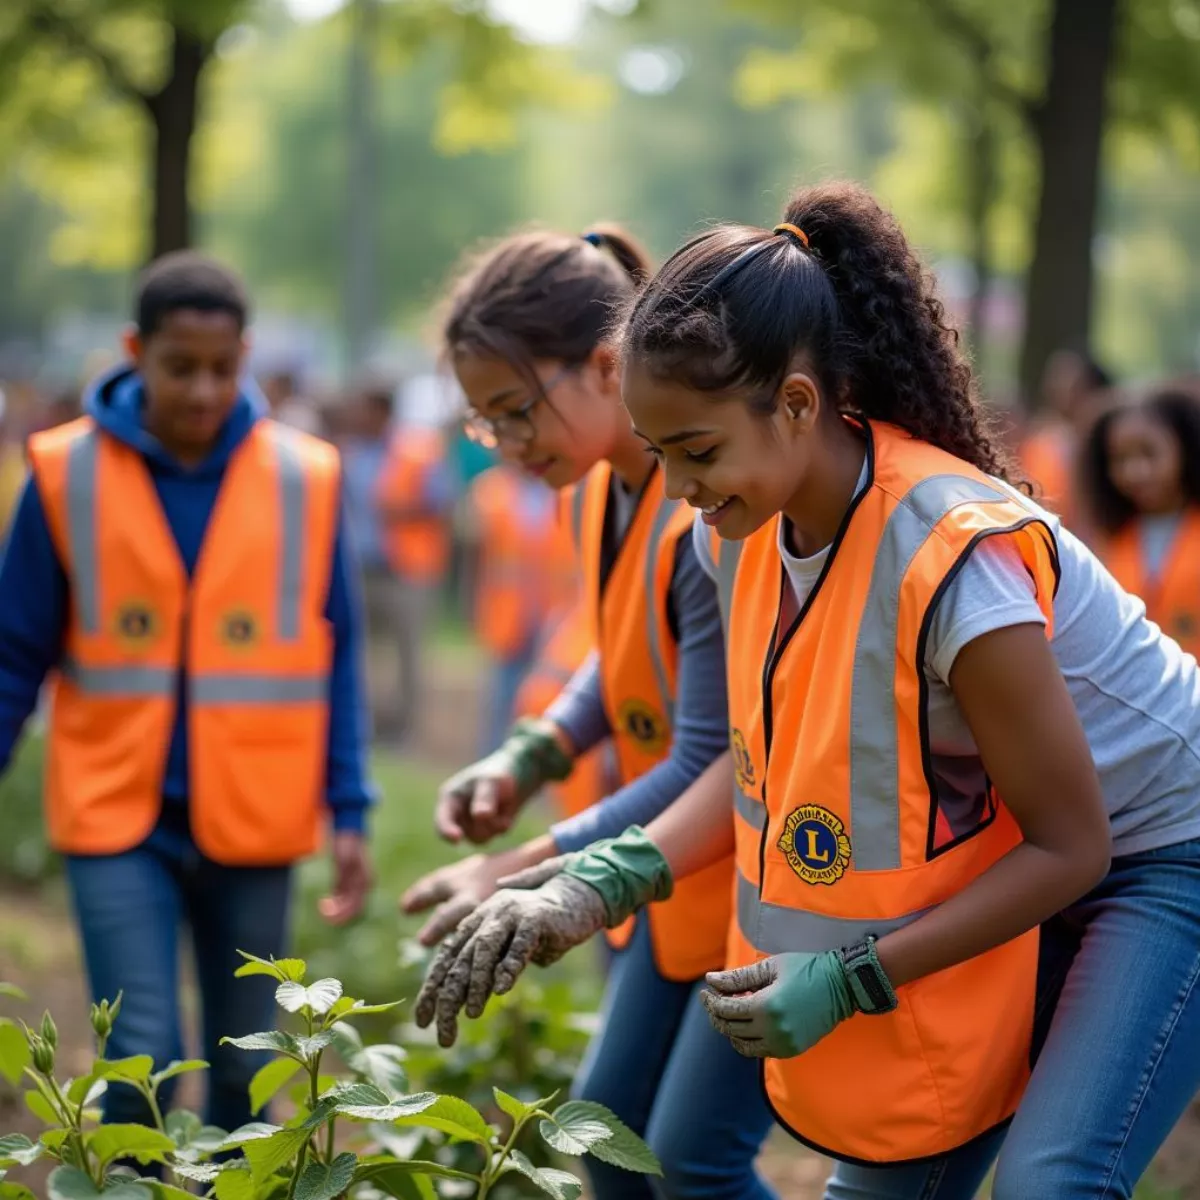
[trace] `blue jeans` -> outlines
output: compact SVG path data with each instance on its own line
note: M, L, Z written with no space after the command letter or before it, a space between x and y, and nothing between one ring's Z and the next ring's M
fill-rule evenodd
M1131 1197L1138 1181L1200 1086L1200 844L1199 840L1115 859L1108 877L1091 893L1043 926L1038 985L1037 1059L1029 1087L1010 1126L940 1160L915 1166L868 1168L840 1165L825 1194L829 1200L972 1200L997 1155L993 1200L1096 1200Z
M208 1060L206 1122L229 1131L252 1120L247 1091L250 1079L269 1056L219 1045L220 1038L271 1029L275 1023L274 982L266 977L234 978L239 948L262 957L285 954L291 875L289 867L249 868L221 866L204 857L192 842L183 809L168 805L157 828L143 844L127 852L109 856L68 858L66 865L93 998L110 1000L123 990L123 1003L106 1051L108 1059L149 1053L159 1069L172 1059L187 1058L181 1028L179 986L179 932L184 922L191 928L202 1013L201 1058ZM111 1085L104 1098L104 1119L109 1122L148 1121L150 1116L139 1093L125 1085ZM173 1092L173 1079L160 1088L160 1104L165 1113Z
M487 706L483 732L482 756L490 754L502 744L514 719L517 697L521 686L535 660L535 645L531 643L513 657L493 660L490 684L487 695Z
M576 1095L605 1105L648 1142L663 1165L663 1179L629 1173L589 1157L584 1160L595 1200L769 1200L776 1196L755 1174L754 1159L773 1122L759 1086L758 1063L741 1057L712 1027L697 995L703 983L677 983L664 979L655 967L647 921L640 915L628 947L613 956L603 1011L603 1023L581 1068Z

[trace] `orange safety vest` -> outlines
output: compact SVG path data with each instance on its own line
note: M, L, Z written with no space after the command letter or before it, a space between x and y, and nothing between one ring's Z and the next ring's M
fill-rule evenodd
M656 466L637 501L637 509L619 546L613 544L610 516L611 468L604 462L593 469L575 492L573 521L581 551L585 588L597 636L603 697L623 783L638 778L668 756L672 742L678 648L669 615L669 595L679 539L691 536L692 514L688 505L665 498L662 472ZM725 940L731 909L732 860L724 860L678 882L671 899L651 906L648 915L656 967L665 978L680 981L693 980L723 965ZM630 940L632 921L610 934L611 943L619 948Z
M1179 526L1157 577L1150 577L1142 554L1137 523L1132 522L1108 540L1103 549L1101 557L1112 575L1125 590L1142 599L1146 606L1148 617L1188 653L1200 657L1200 509L1191 506L1183 512Z
M419 512L426 502L424 496L428 476L446 457L444 438L437 430L413 426L403 428L393 436L376 491L385 552L392 570L403 579L424 583L437 583L444 575L449 561L450 543L449 518L445 514L403 515L408 511Z
M1035 486L1039 502L1059 515L1065 523L1075 517L1075 495L1073 437L1069 430L1057 424L1038 427L1022 441L1018 455L1021 468Z
M886 424L869 424L868 484L847 513L815 590L789 628L777 631L785 576L773 520L744 541L714 545L727 643L731 736L736 775L737 905L729 952L736 966L784 952L823 952L898 929L964 889L1021 841L1020 830L976 762L977 785L966 795L959 762L952 782L939 779L926 737L924 650L932 616L945 589L981 538L1011 535L1036 583L1040 606L1050 622L1058 561L1053 535L1031 503L963 462ZM891 1163L944 1154L1011 1118L1028 1077L1039 937L1035 929L992 951L897 989L899 1008L888 1015L854 1015L803 1055L763 1062L765 1091L778 1121L803 1142L848 1162Z
M501 465L484 471L471 483L471 500L478 517L480 537L478 582L475 603L475 627L481 643L498 659L512 658L523 652L551 613L562 601L564 586L561 575L569 581L575 577L575 557L567 535L551 508L537 524L523 519L525 491L532 486L550 498L542 484L523 480L515 469Z
M561 692L593 649L595 642L586 605L580 602L548 622L546 638L530 671L518 692L516 710L521 716L541 716ZM549 785L551 798L563 817L575 816L615 790L616 780L611 744L606 741L577 759L570 776L565 780Z
M61 852L89 855L117 854L142 842L157 822L181 670L187 676L191 823L198 846L210 858L227 865L285 864L313 852L320 842L326 766L331 633L324 614L336 534L340 469L336 451L325 443L267 420L258 421L230 459L194 576L189 581L150 475L138 453L83 418L30 439L32 465L55 547L70 582L70 613L62 661L53 682L46 776L47 817L51 842Z

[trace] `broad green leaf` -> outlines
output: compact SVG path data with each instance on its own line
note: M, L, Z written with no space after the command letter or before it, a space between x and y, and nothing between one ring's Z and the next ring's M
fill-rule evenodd
M195 1059L193 1060L176 1060L171 1062L162 1070L152 1075L152 1082L156 1085L182 1074L207 1069L210 1064L203 1060Z
M337 1105L386 1105L389 1101L388 1096L373 1084L361 1081L340 1082L323 1094L320 1099L324 1101L330 1101Z
M258 1183L286 1164L290 1164L311 1135L307 1128L283 1129L269 1138L247 1142L242 1149L249 1163L254 1181Z
M37 1200L37 1196L24 1185L13 1182L0 1182L0 1200Z
M251 1122L228 1134L216 1149L222 1151L241 1146L252 1141L269 1138L282 1131L281 1126L260 1122Z
M310 1163L302 1174L295 1191L295 1200L334 1200L348 1188L353 1180L357 1158L355 1154L347 1152L338 1155L331 1164Z
M144 1186L149 1187L155 1200L196 1200L194 1194L168 1183L150 1179L143 1179L138 1181Z
M276 990L275 997L278 1004L287 1011L295 1013L307 1006L314 1014L321 1015L328 1013L341 997L343 988L339 980L331 978L323 978L306 987L297 981L283 981Z
M266 960L240 950L237 952L247 961L235 971L235 977L244 977L256 975L267 975L282 981L302 981L307 968L304 960L294 959Z
M274 1030L254 1033L235 1038L225 1037L221 1039L221 1044L228 1044L240 1049L251 1051L272 1051L298 1058L303 1056L299 1048L297 1038L283 1031Z
M469 1128L447 1119L425 1120L425 1115L446 1098L431 1092L426 1092L398 1098L394 1101L365 1105L336 1103L336 1112L355 1120L390 1122L419 1125L438 1129L469 1140L482 1140ZM482 1121L478 1113L471 1109L472 1113ZM368 1088L373 1085L360 1085Z
M393 1010L401 1005L404 1001L400 1000L384 1003L370 1004L356 1000L348 1010L343 1010L337 1015L347 1015L354 1016L382 1014Z
M53 1152L59 1152L70 1135L70 1131L64 1128L45 1130L38 1140L48 1149Z
M173 1160L170 1165L172 1171L179 1177L202 1183L212 1183L226 1168L222 1163L196 1163Z
M408 1054L402 1047L390 1044L364 1046L359 1033L353 1026L340 1022L331 1026L332 1046L348 1068L383 1090L391 1098L399 1097L408 1090L408 1078L403 1064Z
M577 1156L584 1154L598 1143L612 1138L613 1132L605 1123L591 1115L577 1114L571 1111L569 1103L559 1107L550 1120L542 1120L539 1124L539 1131L544 1141L554 1149L566 1154Z
M102 1195L106 1200L153 1200L153 1194L146 1186L128 1179L112 1179L102 1193L97 1190L90 1177L84 1172L74 1167L60 1166L51 1175L48 1182L50 1200L94 1200Z
M43 1144L33 1142L23 1134L0 1135L0 1166L18 1165L27 1166L42 1156L46 1148Z
M108 1124L87 1135L86 1144L103 1167L118 1158L134 1158L143 1163L165 1161L165 1156L176 1148L174 1141L165 1134L155 1129L136 1124Z
M96 1060L92 1073L98 1078L116 1079L128 1082L141 1083L148 1080L153 1069L153 1059L148 1055L137 1055L110 1061Z
M436 1129L453 1137L486 1145L490 1142L493 1129L478 1111L467 1102L454 1096L438 1095L433 1103L423 1107L417 1115L391 1119L397 1124L404 1126L417 1126Z
M18 986L4 981L0 981L0 997L9 998L21 1001L27 1001L29 996Z
M32 1062L31 1053L24 1032L15 1024L6 1020L0 1020L0 1073L11 1085L16 1086L22 1078L24 1070Z
M355 1174L357 1182L367 1182L376 1189L398 1200L438 1200L430 1175L471 1181L477 1185L477 1178L433 1163L388 1161L359 1167Z
M584 1122L593 1121L604 1126L612 1133L610 1137L589 1144L588 1151L603 1162L635 1172L657 1175L662 1175L661 1165L646 1143L605 1106L589 1101L568 1101L553 1112L554 1121L562 1128L584 1129Z
M569 1173L551 1168L537 1168L520 1150L511 1150L508 1161L514 1168L531 1180L543 1191L556 1200L576 1200L582 1193L582 1183Z
M103 1079L97 1079L93 1073L71 1081L66 1091L68 1099L74 1104L84 1103L86 1106L95 1103L104 1093L107 1089L107 1082Z
M338 1022L331 1025L328 1030L332 1039L331 1044L336 1050L340 1057L349 1065L350 1058L364 1048L361 1035L355 1027L347 1023Z
M194 1137L199 1133L202 1127L201 1118L195 1113L181 1109L169 1112L164 1119L165 1131L177 1147L183 1147L189 1145Z
M315 1055L330 1046L333 1040L332 1034L328 1031L323 1031L310 1036L296 1037L295 1042L298 1053L307 1060L311 1060Z
M497 1087L493 1087L493 1093L497 1104L501 1111L516 1121L522 1120L527 1114L535 1109L537 1105L528 1105Z
M256 1188L251 1173L248 1169L234 1169L225 1171L215 1180L214 1193L216 1200L254 1200Z
M24 1101L28 1109L36 1116L46 1124L52 1127L57 1127L62 1123L58 1115L50 1104L40 1092L34 1089L30 1089L24 1093Z
M252 1114L257 1115L289 1081L301 1068L301 1064L294 1059L286 1058L278 1058L267 1063L256 1072L249 1085L249 1095Z

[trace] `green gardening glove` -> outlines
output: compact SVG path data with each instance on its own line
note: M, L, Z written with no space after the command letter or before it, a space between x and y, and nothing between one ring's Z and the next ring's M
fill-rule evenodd
M449 1046L456 1040L458 1013L464 1008L471 1019L481 1015L490 995L507 993L530 962L546 967L605 927L615 927L644 904L669 897L673 881L667 862L642 829L633 826L617 838L598 842L581 852L557 857L497 881L499 889L476 907L443 942L429 968L415 1006L415 1022L423 1029L436 1019L440 1045Z
M566 779L573 769L573 760L558 741L555 724L545 719L524 718L515 724L501 747L483 759L461 770L441 786L435 810L435 826L442 838L457 843L464 838L476 844L486 843L510 828L523 804L546 783Z
M737 1052L747 1057L770 1058L791 1058L809 1049L857 1010L840 953L833 951L814 954L797 952L783 953L737 969L708 973L706 981L712 990L701 992L701 999L716 1030L729 1038Z

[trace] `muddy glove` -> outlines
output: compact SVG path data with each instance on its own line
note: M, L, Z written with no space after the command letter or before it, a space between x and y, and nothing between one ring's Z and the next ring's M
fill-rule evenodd
M451 1046L457 1037L457 1014L465 1006L468 1017L480 1017L490 995L508 993L529 962L546 967L603 928L616 927L646 902L668 898L673 886L666 860L641 829L633 826L619 837L595 843L585 851L555 858L500 881L502 888L477 908L442 945L429 970L416 1002L415 1019L419 1027L428 1027L436 1015L439 1044Z
M547 782L564 780L570 775L574 762L558 741L554 724L544 719L525 718L515 724L501 747L483 759L463 769L444 783L440 789L435 813L435 826L442 837L457 844L463 837L481 845L509 829L522 805Z
M737 969L707 974L706 981L711 990L701 991L701 999L716 1030L729 1038L737 1052L748 1057L791 1058L809 1049L857 1010L840 952L832 951L816 954L795 952L780 954Z

